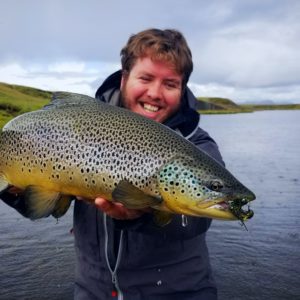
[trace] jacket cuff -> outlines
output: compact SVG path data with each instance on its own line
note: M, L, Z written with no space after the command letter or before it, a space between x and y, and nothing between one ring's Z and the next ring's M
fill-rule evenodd
M26 214L26 210L24 198L21 196L17 196L11 193L7 192L2 192L4 193L1 193L0 197L4 203L5 203L19 212L22 216L27 217Z

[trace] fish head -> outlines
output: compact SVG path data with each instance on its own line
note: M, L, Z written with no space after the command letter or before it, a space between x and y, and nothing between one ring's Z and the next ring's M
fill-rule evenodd
M255 194L237 180L231 173L216 161L208 156L198 158L184 157L179 156L172 159L159 170L158 178L160 192L166 207L175 213L203 217L207 217L224 220L247 220L253 216L253 211L249 209L245 210L242 208L255 198Z

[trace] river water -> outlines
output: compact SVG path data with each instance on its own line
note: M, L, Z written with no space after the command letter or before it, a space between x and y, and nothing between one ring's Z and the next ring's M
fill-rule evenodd
M255 213L254 217L246 223L248 231L237 222L214 221L207 237L211 258L211 262L219 289L219 300L289 299L300 299L300 223L299 219L300 209L300 111L264 111L246 114L220 115L202 115L201 125L217 142L227 166L243 183L255 192L257 198L251 206ZM52 218L30 222L0 201L0 299L28 299L32 300L53 299L73 299L74 258L73 237L70 231L72 227L72 209L58 222Z

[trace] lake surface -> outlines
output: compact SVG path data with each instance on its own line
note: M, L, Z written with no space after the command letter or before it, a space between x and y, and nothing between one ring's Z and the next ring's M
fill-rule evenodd
M251 206L255 213L254 217L246 223L248 232L234 222L227 222L215 221L208 235L208 241L212 263L220 293L220 299L300 299L300 166L300 111L265 111L249 114L202 116L202 127L208 130L218 143L228 168L247 186L255 192L257 198Z
M300 111L264 111L246 114L224 115L202 115L201 125L217 142L227 166L242 182L256 193L257 198L251 206L255 213L254 217L246 223L248 231L237 222L214 221L207 237L212 266L219 289L219 300L289 299L300 299L300 185ZM0 299L8 300L13 299L66 299L73 299L74 252L73 245L73 237L70 231L72 227L72 210L57 222L52 218L30 222L0 201Z

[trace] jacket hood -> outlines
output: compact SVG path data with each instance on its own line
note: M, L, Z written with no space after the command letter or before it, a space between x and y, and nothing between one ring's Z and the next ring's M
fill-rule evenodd
M198 112L194 109L197 100L193 94L187 86L181 100L181 105L178 112L173 115L164 122L165 125L175 130L179 131L185 137L190 137L197 128L200 120L200 116ZM122 74L121 69L108 77L97 90L95 97L100 100L109 103L116 105L118 103L111 103L111 96L117 91L119 92L121 81Z

